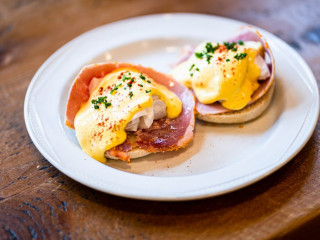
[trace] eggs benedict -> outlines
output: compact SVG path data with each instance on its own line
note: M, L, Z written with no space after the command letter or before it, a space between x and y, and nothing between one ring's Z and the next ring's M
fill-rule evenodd
M128 161L132 158L142 157L150 153L170 151L185 147L193 138L194 115L193 110L195 103L192 94L189 90L169 77L150 68L123 63L103 63L86 66L79 74L70 90L66 113L66 125L75 129L76 136L83 151L98 161L103 162L108 158L113 158Z
M268 46L259 33L251 28L247 28L245 32L230 41L221 43L215 42L204 42L198 45L188 57L184 56L184 61L182 61L171 71L171 76L189 88L192 89L197 99L196 108L196 116L200 119L211 122L222 123L236 123L249 121L257 117L266 109L270 102L273 94L274 86L274 61L273 56Z

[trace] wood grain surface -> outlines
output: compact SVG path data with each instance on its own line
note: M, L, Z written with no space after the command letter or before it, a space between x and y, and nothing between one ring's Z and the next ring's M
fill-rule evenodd
M88 188L72 180L53 167L37 150L29 137L25 127L23 116L23 106L26 89L36 71L51 54L64 44L80 34L97 26L130 17L148 14L171 12L196 12L224 16L244 21L261 27L277 35L296 49L309 64L319 83L320 73L320 9L318 0L301 1L297 0L243 1L220 0L174 1L169 0L155 1L140 0L112 1L95 0L91 1L25 0L0 0L0 130L0 239L192 239L320 239L320 150L319 123L309 142L295 158L280 170L263 180L244 189L218 197L203 200L173 203L141 201L112 196Z

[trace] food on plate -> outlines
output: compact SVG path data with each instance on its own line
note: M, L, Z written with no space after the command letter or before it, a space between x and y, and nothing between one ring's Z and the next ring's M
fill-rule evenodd
M147 67L125 63L110 62L85 66L75 79L70 91L67 105L65 125L74 128L78 140L83 150L94 159L103 162L108 158L119 159L126 161L153 153L171 151L186 147L193 137L195 100L193 95L187 88L166 75Z
M274 84L275 67L274 58L268 45L259 32L250 27L245 27L239 35L228 41L223 43L211 42L204 42L200 44L192 51L189 47L184 49L182 57L173 69L171 73L172 77L189 88L194 92L196 99L196 117L205 121L219 123L239 123L249 121L261 115L270 103L274 90Z

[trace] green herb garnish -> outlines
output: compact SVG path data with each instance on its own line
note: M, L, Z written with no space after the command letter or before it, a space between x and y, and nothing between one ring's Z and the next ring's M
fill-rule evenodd
M192 64L189 70L190 72L192 70L195 65L196 64Z
M212 56L213 55L206 54L207 59L206 59L208 64L210 64L210 63Z
M151 88L150 90L145 90L146 93L150 93L151 92Z
M111 102L104 102L105 107L107 108L112 105Z
M240 40L238 42L239 45L244 45L244 42Z
M123 82L127 80L130 80L132 78L130 77L125 76L125 74L122 75L122 80ZM130 73L129 75L131 75Z
M230 50L230 49L234 49L234 48L236 44L236 42L228 43L230 42L224 42L223 45L224 43L224 47L225 45L227 49Z
M247 55L247 53L239 53L241 54L237 53L234 57L235 58L238 60L245 58Z
M197 58L203 59L204 54L201 52L196 52L195 55Z
M212 44L213 43L207 42L205 46L205 50L202 52L196 52L195 55L197 58L203 59L204 56L206 56L206 59L208 63L209 64L211 60L212 56L213 55L209 55L212 54L218 49L219 45L219 42L214 48ZM194 66L192 67L191 65L190 72Z
M121 83L117 85L115 84L114 88L112 89L110 93L112 94L114 91L118 90L121 85L122 87L122 83Z
M145 81L146 78L144 78L146 77L141 74L140 75L140 78Z
M230 60L231 59L226 59L226 62L229 62Z
M110 105L111 107L111 103L107 101L107 97L105 96L102 97L98 97L97 99L92 99L91 102L93 105L94 109L99 109L99 105L97 104L104 104L107 109Z
M205 44L207 45L205 46L207 54L208 53L213 53L218 49L219 45L219 43L217 43L217 44L214 48L210 42L209 42Z
M130 98L132 98L133 94L131 90L129 93Z
M214 51L214 49L211 43L209 42L205 44L207 45L205 47L207 52L209 53L213 53Z

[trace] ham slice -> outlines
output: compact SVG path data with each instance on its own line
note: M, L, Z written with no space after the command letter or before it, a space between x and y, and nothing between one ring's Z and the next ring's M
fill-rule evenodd
M263 96L271 87L273 85L275 73L275 62L274 57L267 42L266 41L258 31L250 26L244 26L241 31L239 35L229 40L230 42L245 41L256 41L261 42L264 48L265 54L264 58L268 66L270 72L270 76L266 79L262 81L260 81L260 85L258 89L253 93L252 98L252 99L249 104L253 103Z
M271 87L273 85L275 73L275 63L273 55L270 49L268 44L259 32L250 26L244 26L241 30L240 34L228 40L228 42L249 41L256 41L261 42L264 48L265 52L264 60L265 60L270 73L269 77L261 81L259 81L260 85L258 89L252 94L252 100L247 104L249 105L255 102L265 94ZM211 104L203 104L196 100L196 111L201 114L204 115L218 114L233 111L223 107L220 102L216 102ZM186 60L194 53L187 49L191 49L189 45L185 51L183 49L182 59L181 57L176 65Z
M177 61L169 65L173 68L180 64L181 63L187 61L192 54L194 53L195 49L195 47L190 45L185 45L183 48Z
M144 129L130 134L130 140L128 137L126 142L108 151L108 154L124 160L128 160L127 152L135 148L140 148L150 152L160 152L176 150L183 148L193 139L193 132L195 120L194 114L195 104L195 100L191 91L181 84L175 81L170 77L151 68L144 67L140 65L135 65L127 63L108 62L89 65L84 67L77 76L71 88L69 95L66 112L66 119L65 124L74 129L74 119L82 104L88 101L90 94L90 90L94 88L99 82L98 79L118 68L133 68L147 75L158 83L165 86L179 97L183 104L182 112L180 114L177 118L173 119L164 118L159 120L155 120L149 129Z

